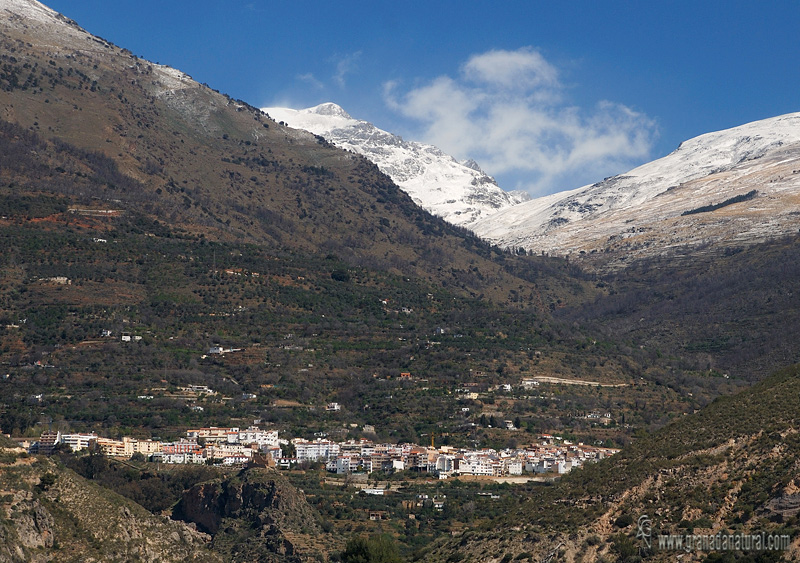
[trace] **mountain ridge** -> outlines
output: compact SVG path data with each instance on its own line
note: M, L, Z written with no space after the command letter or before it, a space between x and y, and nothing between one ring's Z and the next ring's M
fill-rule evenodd
M688 255L763 242L795 232L793 210L800 212L800 113L788 114L709 133L684 141L671 154L591 185L522 202L501 191L475 162L456 163L435 147L408 142L369 123L352 118L344 109L330 102L306 109L262 108L279 120L322 136L337 145L361 153L374 162L422 206L452 223L463 225L491 243L507 249L555 255L572 255L590 268L602 271L621 269L633 261L657 256ZM444 158L448 164L474 175L466 187L446 184L441 173L430 172L433 160Z
M3 68L0 77L1 117L54 143L66 143L103 158L108 166L116 166L124 181L86 187L69 195L86 203L108 202L169 223L179 223L195 236L268 244L341 256L356 266L378 267L397 274L418 276L460 286L469 293L503 300L519 289L519 281L491 259L493 250L466 230L454 227L422 209L365 157L337 148L313 133L281 126L254 107L208 88L176 69L152 63L83 30L76 23L30 0L16 0L3 6L6 17L0 20ZM76 163L56 174L49 190L71 182L84 183L85 169ZM480 280L475 267L491 275Z
M338 105L328 102L309 108L298 110L276 107L261 108L270 116L293 127L307 130L324 137L333 144L366 156L388 175L422 207L454 224L469 227L480 219L490 216L499 210L527 200L528 196L522 192L506 192L499 187L494 179L483 171L474 160L459 162L435 146L407 140L381 129L366 121L355 119Z
M595 184L539 198L499 212L488 221L479 221L473 226L476 233L501 246L555 254L606 254L590 261L597 265L604 261L623 263L632 256L647 257L681 248L695 248L710 244L724 247L762 241L794 232L792 210L800 210L800 112L763 120L716 132L708 133L684 142L671 154ZM727 200L733 203L722 212L714 215L685 216ZM732 200L756 189L755 200L746 204Z

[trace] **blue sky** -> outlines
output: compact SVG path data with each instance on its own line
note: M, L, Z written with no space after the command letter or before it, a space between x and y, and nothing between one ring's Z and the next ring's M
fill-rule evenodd
M506 189L524 189L535 195L579 187L667 154L682 141L703 133L800 110L800 2L686 1L506 1L496 4L473 1L364 1L156 0L51 0L45 4L77 21L82 27L142 57L181 69L198 81L258 107L279 105L300 108L333 100L354 116L412 140L431 142L458 158L473 158Z

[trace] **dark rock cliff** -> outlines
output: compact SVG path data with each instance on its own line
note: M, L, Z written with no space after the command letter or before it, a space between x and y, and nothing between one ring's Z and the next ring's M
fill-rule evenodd
M173 510L173 518L195 524L198 529L213 536L212 549L232 561L258 560L263 561L304 561L319 553L311 538L323 534L316 515L302 495L274 470L262 469L247 469L234 476L197 485L188 490Z

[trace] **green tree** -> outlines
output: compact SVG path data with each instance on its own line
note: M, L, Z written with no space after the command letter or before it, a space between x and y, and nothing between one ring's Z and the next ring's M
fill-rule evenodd
M48 472L41 476L39 484L37 486L41 491L46 491L54 485L57 480L57 476L53 473Z
M402 563L402 560L398 552L395 544L389 535L382 534L366 538L360 536L352 538L346 544L345 549L341 554L341 559L342 563Z

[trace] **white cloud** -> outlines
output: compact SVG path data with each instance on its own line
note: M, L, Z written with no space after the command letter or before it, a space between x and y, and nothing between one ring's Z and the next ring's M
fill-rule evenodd
M301 74L296 76L297 79L310 85L314 88L318 90L324 89L324 84L320 81L314 77L313 73L307 73Z
M516 51L493 50L482 54L473 55L463 67L462 72L467 79L480 83L484 83L507 89L521 90L544 86L549 87L558 87L558 73L555 67L548 63L541 54L530 48L524 48Z
M346 84L346 76L357 70L359 60L361 56L361 51L356 52L344 55L337 55L332 58L332 62L334 62L336 70L333 79L340 88L344 88Z
M458 77L440 76L426 84L398 95L398 84L390 81L384 85L384 99L392 109L418 122L422 127L421 138L460 158L473 158L490 174L518 178L518 185L504 187L525 189L535 195L576 187L568 182L591 182L599 180L610 170L621 172L648 157L655 134L655 122L646 116L617 103L601 101L588 111L565 103L558 70L533 48L524 48L514 51L495 50L473 56L464 64Z
M260 6L255 2L246 2L244 5L245 10L252 12L261 13L267 13L266 7Z

